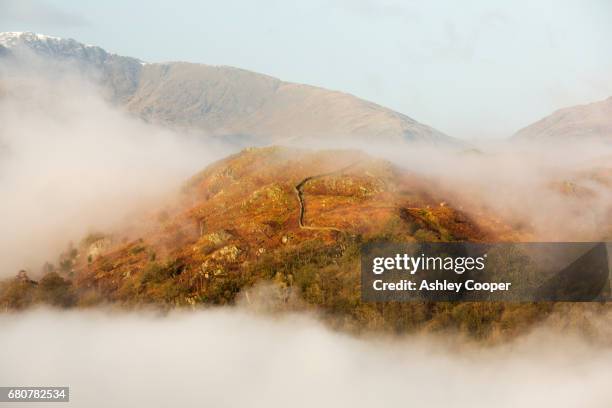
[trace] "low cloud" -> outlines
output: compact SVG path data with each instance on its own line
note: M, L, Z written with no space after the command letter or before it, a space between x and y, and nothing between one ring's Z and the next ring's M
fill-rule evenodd
M37 272L45 261L53 262L70 241L78 242L89 232L110 229L130 221L140 210L153 208L174 195L184 181L212 161L228 153L220 146L202 137L197 138L149 125L118 110L106 102L101 91L75 74L43 74L36 73L4 72L0 84L0 196L4 198L0 204L0 277L12 276L22 267Z
M237 406L272 407L350 406L355 408L381 406L472 407L605 407L612 402L609 379L612 374L612 349L593 345L569 335L562 337L542 331L507 345L489 348L474 347L452 338L444 340L430 336L389 339L358 339L330 331L316 321L303 316L287 316L275 319L260 317L233 308L186 313L175 312L165 317L148 314L112 314L104 312L57 312L41 310L24 314L0 315L0 357L3 368L0 372L0 384L71 386L71 407L134 407L200 406L231 407Z
M431 194L455 208L463 211L472 217L474 221L494 231L516 233L512 240L535 241L604 241L612 236L612 143L603 139L585 138L578 140L564 140L522 141L518 140L479 142L461 149L452 149L424 144L413 144L400 147L374 139L368 142L350 141L350 137L332 138L325 143L315 142L309 144L314 148L353 148L390 161L400 167L413 172L414 177L420 177L430 181Z

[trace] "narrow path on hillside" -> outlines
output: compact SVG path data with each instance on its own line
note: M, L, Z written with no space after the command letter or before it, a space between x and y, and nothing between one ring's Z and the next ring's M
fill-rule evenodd
M304 221L305 211L306 206L303 189L308 182L317 179L334 175L339 174L355 166L359 162L354 162L347 166L335 171L312 176L306 177L296 185L295 184L294 188L299 204L299 217L298 221L300 229L317 230L324 230L331 231L344 232L338 228L332 227L310 226L304 225Z

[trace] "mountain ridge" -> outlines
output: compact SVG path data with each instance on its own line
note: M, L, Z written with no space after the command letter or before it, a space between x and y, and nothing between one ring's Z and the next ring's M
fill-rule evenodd
M562 108L555 111L549 115L517 131L511 138L519 140L544 140L555 139L578 140L586 137L612 141L612 95L604 100Z
M25 48L40 56L62 62L75 62L82 71L102 71L100 83L111 91L111 100L149 122L191 129L213 135L231 138L247 137L261 144L276 143L280 141L332 141L345 139L371 143L373 137L387 143L421 142L440 146L465 146L465 142L451 137L406 115L350 94L309 85L287 82L271 76L233 67L179 62L147 63L139 59L110 53L97 46L83 44L75 40L41 35L28 32L0 33L0 55L5 61L12 56L19 60L19 50Z

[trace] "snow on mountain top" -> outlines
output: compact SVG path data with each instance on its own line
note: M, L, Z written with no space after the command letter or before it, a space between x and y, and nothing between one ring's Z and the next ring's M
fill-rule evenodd
M71 56L95 53L94 54L109 56L118 56L117 54L111 53L99 47L92 45L82 43L73 39L58 37L30 32L0 32L0 46L7 48L15 48L20 46L24 46L48 54ZM144 66L145 62L138 60Z
M57 37L29 32L0 32L0 44L9 47L14 46L20 42L30 43L37 42L48 42L77 41L72 40L68 40ZM88 45L82 44L83 46L92 47Z
M42 34L38 34L33 32L0 32L0 37L8 37L6 38L15 37L19 37L23 36L30 37L35 37L39 39L52 39L59 40L62 38Z

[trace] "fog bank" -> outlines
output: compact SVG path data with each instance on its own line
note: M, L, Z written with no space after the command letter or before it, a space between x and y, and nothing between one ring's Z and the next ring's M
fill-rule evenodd
M595 347L570 336L561 338L540 332L508 345L487 349L471 347L447 338L445 343L433 337L416 337L392 340L376 339L357 339L330 331L317 322L303 316L289 316L272 320L233 309L187 313L175 312L164 318L145 314L107 314L103 312L59 312L40 310L24 314L0 315L0 362L0 383L6 385L50 385L71 387L71 407L166 407L171 406L192 407L282 407L345 406L370 408L378 406L463 407L605 407L612 403L609 380L612 375L612 349Z
M327 144L311 144L312 148L354 148L390 161L399 166L429 179L433 195L442 199L455 208L465 211L477 222L482 221L481 216L496 218L520 233L522 240L535 241L565 241L570 242L612 240L612 142L586 136L580 139L564 139L537 141L525 141L515 140L482 142L460 149L420 144L407 145L403 148L379 142L374 138L367 144L356 142L338 142L332 138Z
M109 229L123 223L141 208L151 209L178 189L183 181L212 161L226 154L222 147L200 138L177 134L145 123L118 110L106 102L102 91L73 72L52 72L47 75L38 68L29 72L8 71L6 67L0 74L0 209L0 277L13 276L22 267L36 273L45 261L55 262L60 251L66 249L69 240L77 242L89 232Z

